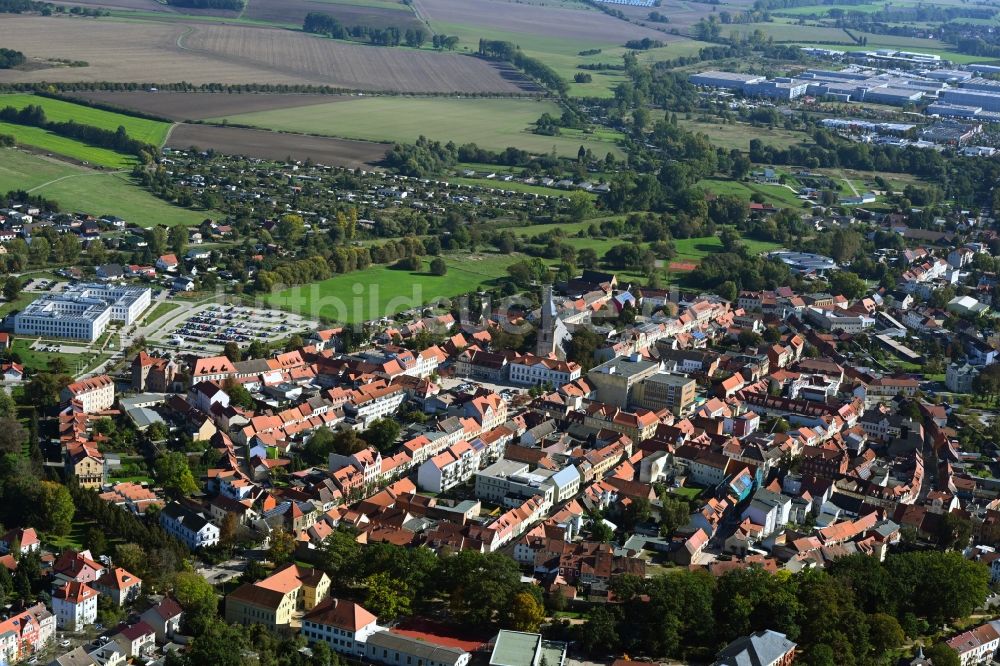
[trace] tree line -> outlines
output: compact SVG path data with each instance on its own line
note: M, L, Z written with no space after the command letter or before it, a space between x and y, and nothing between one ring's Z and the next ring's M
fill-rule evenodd
M20 109L10 106L0 109L0 121L16 124L42 128L57 135L82 141L93 146L108 148L120 153L136 155L145 161L152 161L158 152L157 147L130 137L122 125L114 131L78 123L72 120L61 122L47 120L44 110L41 106L30 104Z
M0 13L14 13L16 14L28 12L41 12L46 11L51 12L54 6L49 3L32 0L0 0Z
M556 71L540 60L526 55L517 45L507 41L480 39L478 52L480 56L509 63L554 92L563 95L568 91L568 83Z
M509 147L499 152L481 148L475 144L464 144L457 147L453 142L443 143L420 136L414 144L395 144L387 153L382 163L404 175L422 178L441 174L461 162L523 167L535 173L564 168L566 160L574 159L571 155L561 156L553 154L534 155L521 149ZM606 168L613 168L615 163L614 157L610 155L604 159Z
M382 46L397 46L404 44L409 47L418 48L426 42L427 34L422 28L410 28L402 31L396 26L380 27L363 25L345 26L335 17L328 14L317 12L309 12L303 22L303 31L314 34L318 34L337 39L350 39Z

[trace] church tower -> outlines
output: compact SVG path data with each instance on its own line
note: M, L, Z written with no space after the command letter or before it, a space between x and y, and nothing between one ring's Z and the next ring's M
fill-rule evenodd
M535 354L539 356L548 356L554 353L559 357L563 356L561 345L562 339L565 335L565 328L557 316L556 308L553 298L553 287L549 284L542 286L541 311L540 323L537 333Z

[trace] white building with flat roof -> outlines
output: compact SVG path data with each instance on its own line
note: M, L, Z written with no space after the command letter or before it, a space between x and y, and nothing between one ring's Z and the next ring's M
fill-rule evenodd
M102 335L111 321L119 321L127 326L133 324L151 303L151 292L150 288L105 284L88 284L72 285L59 294L44 296L31 303L14 317L14 334L77 339L93 342Z

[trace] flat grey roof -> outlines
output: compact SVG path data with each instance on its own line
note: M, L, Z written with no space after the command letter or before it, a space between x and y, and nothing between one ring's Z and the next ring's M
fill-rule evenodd
M536 652L542 640L540 635L521 632L502 630L498 636L490 660L491 666L533 666Z

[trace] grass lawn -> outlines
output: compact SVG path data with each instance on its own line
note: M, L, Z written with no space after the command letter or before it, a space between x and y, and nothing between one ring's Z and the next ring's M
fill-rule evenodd
M3 301L0 305L0 317L3 317L11 313L22 309L37 298L39 294L24 292L20 292L13 301Z
M212 211L195 211L177 207L159 199L131 182L126 175L97 171L14 149L0 149L0 192L23 189L59 203L63 210L85 212L96 215L112 214L144 227L156 225L194 225L213 215Z
M171 127L170 123L139 118L133 116L96 109L84 105L28 94L0 94L0 107L12 106L19 109L31 104L43 107L47 120L59 122L72 120L78 123L113 131L122 125L130 137L159 147L163 144Z
M722 248L721 242L718 236L683 239L675 239L674 243L677 250L677 255L674 261L686 261L697 262L709 255L721 252ZM740 240L753 255L774 250L780 248L780 244L746 238Z
M71 374L76 375L93 365L94 359L98 358L98 354L74 354L37 351L29 348L36 338L14 338L11 344L11 351L16 354L26 368L33 371L43 371L47 369L51 360L58 358L64 360Z
M45 544L58 552L68 548L79 550L83 548L86 532L92 527L96 527L96 521L90 520L85 521L81 520L77 520L72 523L70 534L59 536L55 536L51 534L42 534L42 540Z
M443 142L453 141L457 144L474 143L485 149L502 150L511 146L538 153L547 153L554 149L562 156L575 156L581 144L601 157L610 151L619 156L621 152L615 143L619 135L613 133L573 136L542 136L529 131L534 122L545 112L558 117L563 111L553 102L522 99L421 98L392 96L377 97L357 97L348 100L296 108L240 114L224 118L229 122L284 131L366 140L413 143L420 135Z
M449 298L475 290L506 274L506 267L524 257L518 255L478 254L445 255L448 271L447 276L433 276L426 272L395 270L383 265L373 266L365 270L340 275L321 282L288 289L273 294L267 299L271 305L313 318L323 315L340 322L353 323L387 316L442 298ZM425 258L425 266L431 263Z
M17 144L30 146L46 152L56 153L75 160L113 169L123 169L131 167L137 161L135 157L119 153L109 149L95 147L78 141L55 134L41 128L8 123L0 122L0 134L7 134L15 137Z
M180 305L176 303L165 302L161 302L154 307L144 319L145 322L150 323L154 322L161 317L174 310L180 307Z
M702 493L704 489L700 488L687 486L685 487L669 489L669 493L688 501L693 501L699 497Z
M766 202L778 207L802 208L804 203L792 190L780 185L761 184L716 178L699 180L698 185L707 191L720 195L726 194L735 195L748 199L754 194L758 194L763 197Z

